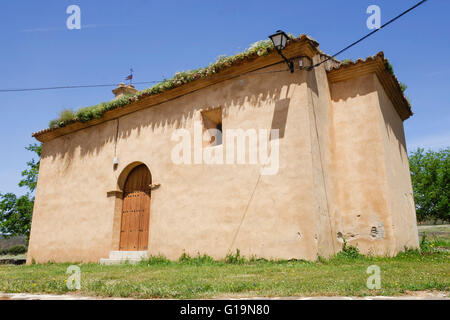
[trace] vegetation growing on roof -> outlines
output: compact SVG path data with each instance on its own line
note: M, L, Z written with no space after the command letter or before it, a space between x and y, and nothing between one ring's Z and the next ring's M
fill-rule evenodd
M400 88L408 104L409 109L411 110L411 103L409 99L404 93L407 88L407 86L405 83L399 82ZM386 71L390 73L392 75L394 75L394 69L392 65L387 58L385 62L385 67Z
M61 128L69 124L76 122L87 122L91 120L101 118L105 112L118 108L124 107L145 97L161 93L199 79L214 75L227 68L248 59L269 54L274 49L272 41L268 39L256 42L244 51L231 56L227 56L223 55L218 57L217 60L206 67L193 70L178 72L170 79L166 79L152 87L140 91L135 94L125 95L121 97L107 102L103 102L93 106L81 108L74 112L70 109L65 109L61 111L58 118L50 121L48 126L52 129ZM385 67L387 71L393 75L394 71L390 62L386 59ZM341 63L345 66L353 61L349 59L344 59ZM402 92L406 90L407 86L402 83L400 84ZM287 34L291 40L295 38L292 34ZM405 97L410 107L412 107L407 97Z
M386 71L390 73L392 75L394 75L394 70L392 65L387 58L385 64Z
M106 111L112 110L118 108L123 107L144 97L161 93L190 82L202 78L213 75L232 65L253 57L266 55L273 50L273 43L268 39L256 42L250 46L247 50L236 54L232 56L219 56L216 61L206 67L193 70L178 72L170 79L166 79L152 87L143 90L135 94L127 95L117 99L108 102L104 102L90 107L84 107L74 112L68 109L61 111L57 119L50 121L49 127L53 129L60 128L77 121L86 122L95 119L101 118ZM292 39L294 38L292 34L287 35Z
M344 65L345 65L349 64L353 62L351 59L344 59L340 62Z
M403 92L407 89L407 85L405 83L399 82L402 93L405 93Z

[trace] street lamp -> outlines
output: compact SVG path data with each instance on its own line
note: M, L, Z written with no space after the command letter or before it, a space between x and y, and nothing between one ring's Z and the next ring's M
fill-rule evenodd
M289 60L282 54L281 50L283 50L286 46L287 42L289 38L286 33L280 30L277 30L275 34L269 36L269 37L273 43L274 47L278 53L284 60L287 64L292 74L294 71L294 66L293 62Z
M289 38L286 33L280 30L277 30L275 34L269 36L269 37L272 41L276 50L279 51L283 50L284 49Z

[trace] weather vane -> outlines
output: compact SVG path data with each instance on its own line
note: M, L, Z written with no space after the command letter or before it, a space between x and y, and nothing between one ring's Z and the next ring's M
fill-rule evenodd
M130 81L129 84L132 85L133 74L133 70L134 69L130 68L130 75L125 78L125 80L129 80Z

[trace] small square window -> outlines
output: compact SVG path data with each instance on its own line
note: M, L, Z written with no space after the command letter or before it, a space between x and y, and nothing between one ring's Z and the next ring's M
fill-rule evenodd
M222 108L217 108L215 109L207 110L202 112L203 127L203 131L204 135L209 136L209 141L203 141L204 146L216 146L222 144Z

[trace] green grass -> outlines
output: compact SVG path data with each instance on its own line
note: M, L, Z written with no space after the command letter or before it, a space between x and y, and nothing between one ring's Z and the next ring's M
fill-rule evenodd
M347 250L330 259L319 259L319 262L296 261L270 261L255 258L245 259L238 254L230 255L223 261L215 261L206 255L194 257L183 255L178 262L169 261L163 257L153 257L136 265L121 265L107 266L95 264L79 264L81 271L81 289L76 294L107 297L159 298L197 298L262 296L266 297L281 296L293 296L338 295L353 296L376 295L400 295L408 291L427 290L449 291L450 277L449 252L437 252L431 247L422 253L410 250L394 258L384 257L365 257L354 251L350 246ZM23 266L0 266L0 292L56 293L61 294L69 292L65 282L68 277L66 270L70 264L58 264L48 263ZM381 290L369 290L366 286L367 276L367 267L374 264L381 268Z

